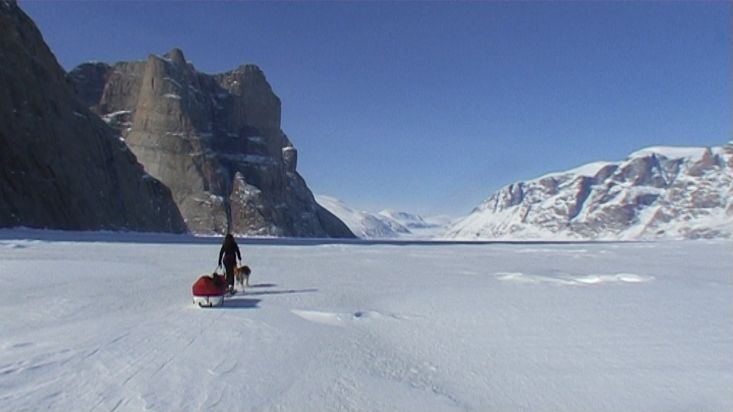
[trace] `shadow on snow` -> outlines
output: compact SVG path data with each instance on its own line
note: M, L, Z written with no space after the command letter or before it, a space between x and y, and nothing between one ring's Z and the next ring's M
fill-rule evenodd
M231 298L229 299L225 299L222 306L224 308L238 308L242 309L253 308L257 308L260 301L260 299L238 298Z
M285 294L289 294L306 293L317 292L319 289L312 288L310 289L303 289L277 290L272 291L252 292L244 292L248 296L274 295Z

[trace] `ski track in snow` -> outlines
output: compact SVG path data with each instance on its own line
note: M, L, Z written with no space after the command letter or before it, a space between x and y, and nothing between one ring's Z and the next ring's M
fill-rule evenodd
M228 299L223 308L199 309L191 303L190 286L196 278L212 271L219 248L214 244L138 243L13 240L5 232L0 249L0 410L107 410L406 411L560 410L577 411L660 410L731 410L733 406L733 318L730 308L733 289L731 243L719 241L528 246L524 245L243 245L245 260L253 269L252 287Z

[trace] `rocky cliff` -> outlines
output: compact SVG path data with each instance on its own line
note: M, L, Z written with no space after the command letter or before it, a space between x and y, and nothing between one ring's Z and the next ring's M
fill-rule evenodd
M67 81L64 73L33 22L13 1L0 0L0 166L0 227L28 227L85 230L98 229L173 232L185 232L185 225L168 189L145 171L117 134L76 98L73 88Z
M280 127L281 104L261 70L255 65L244 65L232 71L214 75L200 73L185 58L181 50L175 49L163 56L151 55L145 61L117 63L113 65L98 63L82 64L69 73L69 78L86 105L117 130L150 174L159 179L169 187L189 229L195 233L208 234L230 232L247 235L309 237L354 237L339 219L317 204L302 178L297 172L297 151Z
M617 239L698 238L732 237L733 233L733 142L722 147L695 148L654 147L637 151L621 162L597 162L564 172L554 173L530 181L514 183L499 190L449 231L447 237L468 239Z

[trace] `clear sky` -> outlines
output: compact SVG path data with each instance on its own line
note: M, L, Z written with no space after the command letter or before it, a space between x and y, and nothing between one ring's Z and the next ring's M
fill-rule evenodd
M67 71L83 61L143 60L149 53L162 54L178 46L198 70L209 73L228 71L246 62L260 65L283 105L282 127L299 151L299 170L314 193L338 197L352 207L372 211L389 207L418 213L464 215L502 185L598 160L619 160L639 148L654 145L720 145L731 139L731 2L568 2L564 3L440 2L319 2L315 3L185 2L58 2L20 1L21 7L34 19L57 58Z

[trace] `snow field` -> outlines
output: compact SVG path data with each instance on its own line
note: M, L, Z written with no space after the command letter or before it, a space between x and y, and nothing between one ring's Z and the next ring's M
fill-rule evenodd
M96 241L90 242L16 240L5 237L0 249L0 410L120 410L385 411L558 411L678 410L725 411L733 409L732 243L725 241L591 244L387 245L240 245L253 272L250 289L229 299L223 308L199 309L191 304L190 286L197 277L214 269L219 244Z

